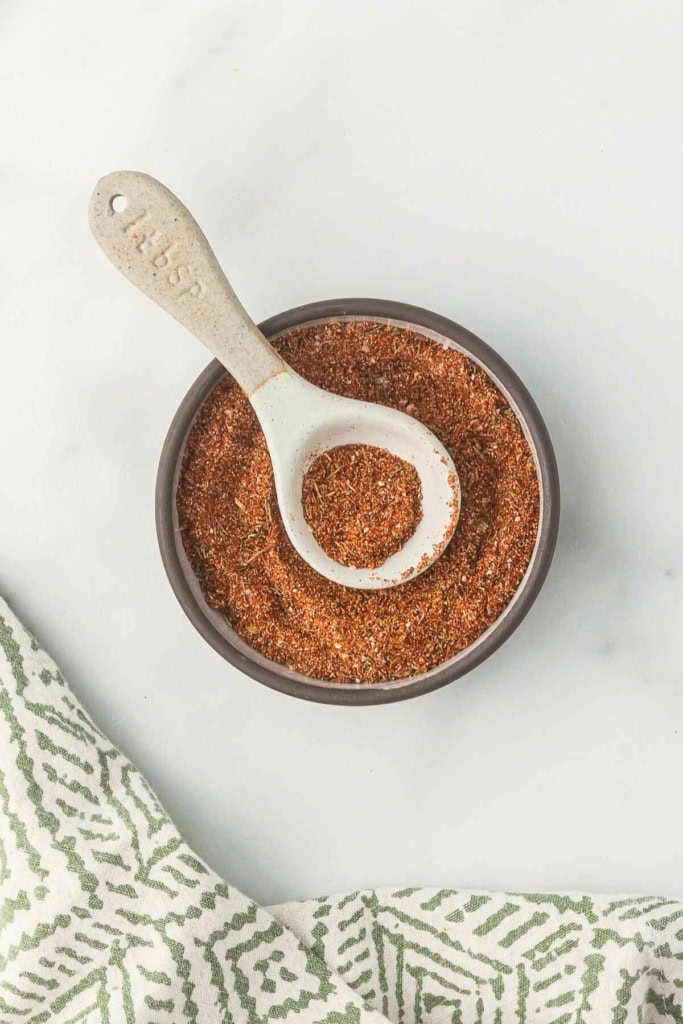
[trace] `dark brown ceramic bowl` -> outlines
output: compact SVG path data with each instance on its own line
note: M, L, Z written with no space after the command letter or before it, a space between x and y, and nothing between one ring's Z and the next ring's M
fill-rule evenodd
M269 339L289 330L323 320L351 318L387 321L415 330L462 351L482 366L506 397L517 414L536 459L541 495L541 514L536 547L524 579L504 613L469 648L424 674L381 684L342 684L306 677L264 657L233 631L222 614L208 606L185 554L178 525L176 491L186 439L200 406L226 371L214 360L194 383L183 400L170 427L161 455L156 490L156 521L159 544L165 569L180 605L202 636L231 664L265 685L300 698L331 704L362 705L392 702L424 694L455 680L488 658L514 631L528 611L542 587L552 558L558 533L560 500L558 471L549 435L534 401L518 377L499 355L474 335L452 321L418 307L390 301L358 298L326 301L305 305L272 317L259 326Z

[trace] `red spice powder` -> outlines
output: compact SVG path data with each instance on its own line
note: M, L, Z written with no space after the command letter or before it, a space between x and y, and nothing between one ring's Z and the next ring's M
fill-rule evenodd
M520 585L534 549L539 523L539 484L533 456L513 410L487 374L467 356L407 329L372 321L349 320L320 323L288 332L274 343L291 366L310 382L339 394L396 407L416 417L435 433L450 453L458 470L462 491L462 513L453 539L438 560L419 577L384 591L347 589L320 576L294 552L280 519L266 442L246 397L228 374L212 391L199 412L188 439L176 500L185 550L211 607L222 610L235 631L266 657L310 677L341 682L374 683L413 676L446 662L472 643L501 615Z
M378 568L391 555L398 551L414 532L422 517L422 491L419 475L413 466L386 450L370 445L355 444L341 446L325 451L315 459L304 478L302 492L304 515L318 543L329 556L344 565L359 568Z

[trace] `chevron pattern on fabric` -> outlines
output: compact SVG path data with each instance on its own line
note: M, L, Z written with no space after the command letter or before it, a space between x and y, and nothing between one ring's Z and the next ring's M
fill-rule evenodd
M651 897L612 898L569 894L499 894L417 889L355 893L274 908L273 913L359 994L391 1020L408 1024L519 1024L523 1022L547 1024L683 1021L683 902Z
M0 601L0 1024L184 1024L253 1024L294 1020L311 1024L533 1024L683 1024L683 903L661 898L479 893L417 889L356 893L263 909L220 879L184 842L142 776L98 729L69 690L59 670Z
M364 1010L362 998L333 976L321 961L265 911L217 877L186 845L138 771L101 733L67 687L60 672L4 604L0 607L0 1022L105 1022L133 1024L236 1022L296 1019L334 1024L372 1024L374 1013Z

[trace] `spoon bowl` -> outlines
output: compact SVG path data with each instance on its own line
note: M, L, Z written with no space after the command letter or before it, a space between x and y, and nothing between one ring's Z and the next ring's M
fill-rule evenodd
M361 589L383 589L403 583L427 569L446 547L457 525L460 508L460 488L457 472L450 455L430 430L413 418L394 409L333 394L306 382L287 365L251 319L233 291L199 226L181 202L153 177L136 172L122 170L99 180L90 203L90 226L97 242L113 264L135 285L192 332L228 370L246 394L263 429L272 462L278 504L289 539L301 557L319 573L336 583ZM415 467L422 487L422 519L408 541L378 568L367 569L341 565L322 551L303 515L302 481L313 460L325 450L345 444L367 444L385 449Z
M365 589L382 589L407 581L420 573L438 557L452 536L460 512L460 490L458 477L449 454L433 433L412 417L395 409L332 394L317 387L291 371L273 379L263 388L254 393L251 400L265 435L271 456L277 497L285 529L294 548L320 574L344 586ZM419 475L423 496L423 515L413 534L402 547L378 568L369 569L342 565L327 555L317 542L303 512L302 495L303 478L314 460L324 451L350 444L368 445L388 450L414 467ZM292 407L299 411L294 419L291 415Z

